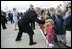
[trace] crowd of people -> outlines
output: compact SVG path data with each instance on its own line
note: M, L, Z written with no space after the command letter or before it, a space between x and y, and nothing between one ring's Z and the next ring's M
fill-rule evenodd
M54 43L57 42L63 41L62 42L66 45L64 46L71 47L71 6L67 6L63 8L65 9L63 10L59 7L62 5L57 6L57 9L53 8L53 7L49 9L43 9L39 7L36 8L35 9L31 3L29 10L28 10L24 13L20 13L15 9L17 8L13 8L13 13L10 11L9 10L8 17L11 22L11 23L15 23L15 30L17 30L16 27L17 24L19 28L19 31L16 39L16 41L20 41L22 36L22 34L23 32L28 33L30 40L29 45L33 45L37 43L33 41L33 37L34 33L33 31L35 28L35 21L38 23L40 28L43 32L43 33L48 41L49 42L48 45L50 47L54 47ZM5 23L7 22L6 15L2 10L1 13L1 22L3 29L6 29L6 27Z

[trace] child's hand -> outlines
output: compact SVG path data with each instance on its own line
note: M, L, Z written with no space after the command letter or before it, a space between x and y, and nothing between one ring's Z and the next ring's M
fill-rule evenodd
M46 23L45 23L44 26L46 29L48 24Z

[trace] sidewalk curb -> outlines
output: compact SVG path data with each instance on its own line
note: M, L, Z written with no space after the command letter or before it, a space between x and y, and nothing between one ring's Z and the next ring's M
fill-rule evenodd
M39 26L37 26L41 33L46 43L48 49L49 48L48 45L48 41L44 35L42 31Z

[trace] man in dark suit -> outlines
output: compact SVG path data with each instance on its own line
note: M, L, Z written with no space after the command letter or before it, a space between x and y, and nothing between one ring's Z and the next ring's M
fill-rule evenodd
M17 36L16 41L20 41L22 36L22 34L23 32L28 33L30 40L30 41L29 45L33 45L37 43L35 42L33 42L33 37L34 33L32 27L28 24L35 21L39 23L44 24L45 22L46 21L39 20L37 17L40 11L39 7L38 9L37 7L36 10L29 10L25 13L24 17L21 18L18 22L19 31Z

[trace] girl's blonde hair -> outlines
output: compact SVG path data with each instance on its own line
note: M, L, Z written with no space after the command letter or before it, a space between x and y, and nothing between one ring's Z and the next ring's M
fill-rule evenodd
M54 24L54 21L52 19L48 19L48 22L52 22L50 23Z
M54 21L52 19L48 19L48 22L51 22L52 26L53 24L53 29L55 29Z

